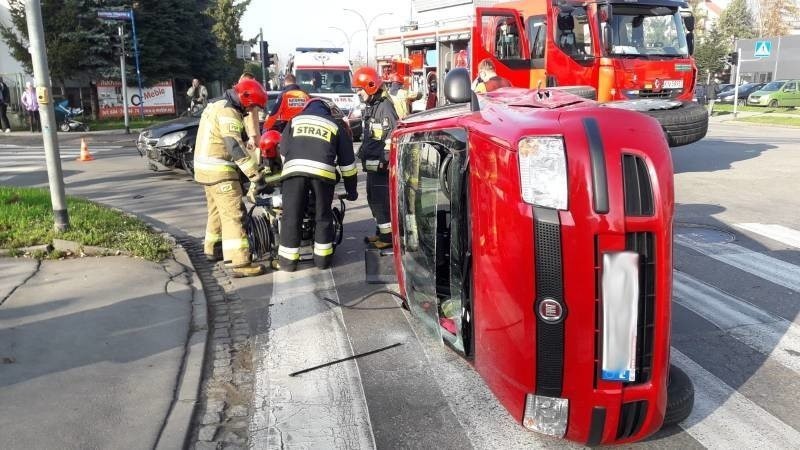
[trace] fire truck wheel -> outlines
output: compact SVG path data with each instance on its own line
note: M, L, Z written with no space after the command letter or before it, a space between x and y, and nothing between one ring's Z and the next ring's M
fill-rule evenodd
M590 86L557 86L550 89L555 89L567 92L585 99L596 100L597 96L596 89Z
M665 427L676 425L687 418L690 414L692 410L694 402L694 390L693 385L688 375L675 365L671 365L669 371L667 403L663 425Z
M702 106L693 102L684 102L680 107L672 109L655 110L651 110L644 112L648 115L658 120L664 130L668 143L670 147L676 147L691 144L701 139L706 135L708 126L708 111Z

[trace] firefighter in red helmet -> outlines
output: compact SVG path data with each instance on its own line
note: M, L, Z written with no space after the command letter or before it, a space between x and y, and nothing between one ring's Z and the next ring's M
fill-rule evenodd
M369 205L377 226L376 235L366 237L365 241L377 248L386 248L392 245L392 233L389 204L389 188L388 157L390 145L390 136L396 125L398 118L395 108L389 94L382 85L382 81L376 70L370 67L361 67L355 71L353 85L366 105L363 114L363 135L362 144L358 155L362 162L362 167L367 173L367 196Z
M322 98L311 98L300 114L294 117L284 130L280 140L280 152L284 161L281 179L281 191L283 199L283 210L280 226L280 243L278 251L278 268L290 272L296 270L300 256L299 249L301 241L301 224L308 205L309 191L314 193L315 223L313 257L316 266L321 269L327 269L332 262L334 233L331 205L334 195L334 189L339 177L337 168L343 178L348 200L353 201L357 199L357 171L352 140L345 127L333 118L330 105Z
M272 109L269 113L264 125L265 129L269 130L273 129L282 132L288 122L302 111L310 96L297 85L295 77L291 74L287 74L284 79L284 88Z
M204 243L204 252L209 260L216 261L224 258L232 276L237 277L262 275L265 267L251 263L251 254L247 237L242 222L242 187L239 176L239 171L243 172L252 183L263 184L265 175L259 168L255 159L249 155L242 140L244 114L255 114L266 105L267 93L256 80L243 79L225 93L224 98L208 105L203 112L198 130L194 156L195 180L204 185L207 202L208 219Z

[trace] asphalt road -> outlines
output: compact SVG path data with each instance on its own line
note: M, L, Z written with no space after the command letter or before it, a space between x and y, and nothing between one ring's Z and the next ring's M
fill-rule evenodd
M676 193L675 283L673 309L673 361L689 373L697 391L695 411L685 423L632 447L673 448L795 447L800 440L800 415L795 404L800 385L800 200L794 175L800 172L800 130L714 123L702 142L673 150ZM521 448L570 446L523 430L500 406L471 367L431 336L418 321L405 315L391 296L377 295L358 305L365 309L333 308L320 297L348 304L381 285L365 285L362 237L373 230L361 181L361 198L348 206L344 244L337 249L335 265L331 271L303 270L292 275L281 273L233 282L245 302L257 343L254 365L256 385L251 441L257 448L278 443L313 447L444 448ZM132 144L134 137L110 133L87 138L96 161L76 163L78 140L62 138L66 191L146 216L168 231L202 238L205 222L203 191L184 174L148 171ZM12 135L0 138L0 184L45 185L47 178L37 141ZM399 342L400 346L298 377L287 377L288 373L348 355L379 349Z

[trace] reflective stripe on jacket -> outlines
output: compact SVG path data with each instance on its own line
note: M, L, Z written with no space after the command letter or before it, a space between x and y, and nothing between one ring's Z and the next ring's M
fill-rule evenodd
M203 112L199 126L194 151L195 180L200 183L208 185L226 181L239 181L237 167L251 179L257 176L258 172L256 161L245 152L237 155L231 155L225 142L226 138L233 141L241 149L245 148L242 138L243 123L242 114L225 100L220 100L209 105Z

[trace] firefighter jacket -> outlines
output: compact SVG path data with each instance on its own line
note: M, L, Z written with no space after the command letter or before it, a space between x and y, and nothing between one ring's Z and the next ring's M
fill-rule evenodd
M248 154L242 141L243 121L243 111L232 91L228 91L223 99L212 103L203 111L198 130L194 153L195 180L201 184L210 185L225 181L239 181L237 168L243 172L249 179L254 180L259 176L256 160Z
M354 156L352 139L347 129L342 125L336 123L327 107L319 101L311 103L289 123L282 134L280 150L283 160L282 179L298 176L314 177L335 185L338 180L336 166L338 166L348 192L355 192L357 171Z
M387 170L388 164L388 155L391 141L390 136L396 125L398 118L394 105L387 91L381 90L367 104L363 114L363 136L362 143L359 153L365 171L370 172L381 170Z
M269 114L264 126L266 130L275 129L282 130L286 123L299 114L303 109L310 96L305 92L296 84L292 84L287 86L279 96L275 104Z
M398 119L402 119L411 112L411 102L421 98L421 94L417 92L407 90L400 85L400 83L392 83L392 86L389 92L397 114Z

